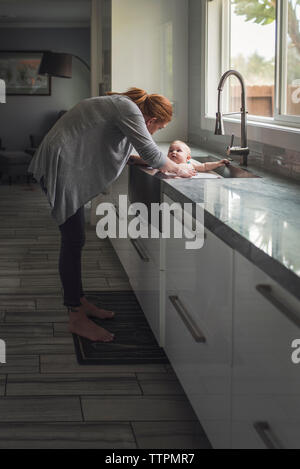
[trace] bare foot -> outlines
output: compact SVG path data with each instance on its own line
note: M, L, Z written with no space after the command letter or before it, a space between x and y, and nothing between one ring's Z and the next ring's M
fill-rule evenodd
M91 303L85 298L87 297L81 297L80 301L83 307L84 311L87 315L88 316L93 316L102 319L109 319L115 316L115 312L103 309L102 309Z
M92 341L111 342L114 338L114 334L99 326L89 319L88 318L82 306L74 308L69 312L70 317L69 324L69 331L83 337L87 338Z

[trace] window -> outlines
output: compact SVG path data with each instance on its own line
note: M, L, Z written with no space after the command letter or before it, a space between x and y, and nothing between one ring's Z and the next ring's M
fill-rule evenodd
M229 67L237 70L244 76L247 92L247 108L250 115L263 116L273 117L274 113L275 60L275 36L276 12L273 1L262 2L270 4L269 8L264 8L260 1L237 0L233 0L229 3L230 13L230 21L229 26L230 36ZM239 110L240 104L240 85L235 77L230 77L229 105L229 112Z
M209 96L214 97L214 105L210 104L207 99L206 115L213 116L215 111L215 100L217 83L223 73L230 68L238 70L243 76L246 84L247 104L249 119L271 122L296 126L300 124L300 0L233 0L211 0L206 3L207 26L206 43L206 61L207 65L206 90ZM224 90L223 97L223 112L234 112L240 109L240 84L235 77L231 76Z
M284 39L282 42L282 80L283 84L282 109L282 113L287 115L300 116L300 1L294 0L289 0L283 11L283 19L282 17Z

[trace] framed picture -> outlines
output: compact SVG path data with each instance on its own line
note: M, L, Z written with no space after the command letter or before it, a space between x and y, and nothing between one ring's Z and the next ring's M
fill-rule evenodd
M51 96L51 77L39 75L38 72L43 53L42 51L0 51L0 78L4 80L6 84L6 95L15 95Z

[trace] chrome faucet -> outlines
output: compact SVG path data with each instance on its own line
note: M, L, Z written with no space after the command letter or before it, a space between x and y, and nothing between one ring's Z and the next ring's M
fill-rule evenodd
M226 153L228 156L236 154L237 155L241 155L240 161L240 165L247 166L247 158L249 153L249 149L247 145L247 121L246 100L246 96L245 85L244 80L242 76L238 71L234 70L227 70L222 76L219 83L218 88L218 111L216 115L215 135L224 135L223 116L237 114L241 114L241 146L233 146L234 135L232 135L231 144L226 148ZM240 112L234 112L222 114L221 109L221 94L226 80L231 74L237 77L241 85L241 105Z

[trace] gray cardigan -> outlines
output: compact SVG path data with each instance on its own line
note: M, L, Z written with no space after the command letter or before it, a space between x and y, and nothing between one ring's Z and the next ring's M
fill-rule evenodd
M158 148L147 129L144 118L139 108L130 98L120 95L113 95L86 99L80 102L58 120L45 137L35 153L28 170L38 181L42 180L47 192L48 200L52 209L52 214L59 225L63 223L81 207L87 202L105 190L121 173L134 147L137 153L152 167L159 168L165 164L166 158Z

